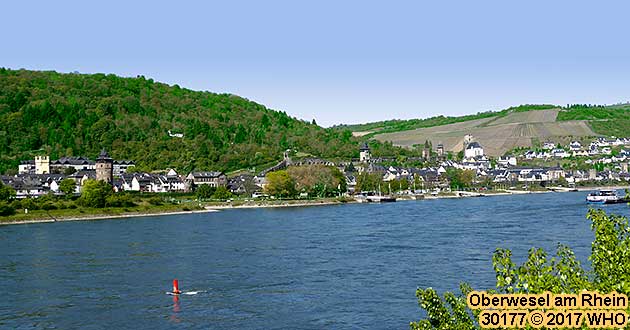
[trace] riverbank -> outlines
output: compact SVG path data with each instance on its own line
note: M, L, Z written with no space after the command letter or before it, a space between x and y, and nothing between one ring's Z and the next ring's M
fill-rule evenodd
M0 217L0 225L32 224L37 223L48 223L74 221L82 221L120 219L154 216L161 216L216 212L223 210L245 208L274 208L315 206L334 205L352 203L356 201L349 199L340 201L336 199L322 199L320 200L295 200L251 201L247 201L243 203L238 202L233 204L228 202L222 203L203 203L200 209L192 210L183 210L179 209L175 210L162 209L154 211L150 211L126 212L118 213L114 210L109 209L105 210L91 209L87 212L95 212L80 214L75 213L67 214L60 214L54 211L48 212L43 211L33 214L21 214L4 218ZM104 211L114 212L109 214Z
M304 207L315 206L338 205L358 202L353 199L347 198L345 199L291 200L258 200L240 201L217 203L206 203L198 204L196 209L188 209L188 207L178 207L174 209L159 208L127 212L123 209L107 209L103 210L93 209L75 211L68 214L51 211L37 211L33 214L20 214L8 217L0 217L0 225L65 222L66 221L80 221L122 219L152 216L160 216L217 212L222 210L239 209L264 208ZM560 193L569 191L562 191L542 190L538 191L518 190L496 190L461 194L456 191L451 193L434 195L426 195L415 200L423 200L471 198L528 194L535 194L559 192ZM630 189L628 186L608 186L606 187L577 187L577 191L590 191L600 189ZM412 200L399 195L398 200Z
M35 223L52 223L56 222L79 221L102 220L131 218L153 216L179 215L184 214L206 213L211 212L219 212L215 209L203 209L205 210L185 211L177 211L154 213L134 213L115 215L87 215L83 217L59 218L36 219L26 220L17 220L13 221L9 220L5 221L0 221L0 225L28 224Z

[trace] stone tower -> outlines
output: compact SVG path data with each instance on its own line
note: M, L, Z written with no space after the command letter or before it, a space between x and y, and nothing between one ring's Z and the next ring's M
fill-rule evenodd
M113 184L113 160L103 148L100 154L96 161L96 180L103 181L108 182L106 183Z
M35 159L35 173L38 174L49 174L50 172L50 164L49 157L47 156L36 156Z

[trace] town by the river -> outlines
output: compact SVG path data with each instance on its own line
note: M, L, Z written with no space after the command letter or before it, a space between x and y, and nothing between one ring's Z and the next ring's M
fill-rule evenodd
M415 297L416 288L434 287L438 292L457 291L459 283L465 281L478 290L492 289L496 283L491 261L493 251L498 247L511 248L517 263L522 263L531 247L542 247L552 255L558 243L568 244L587 268L593 234L585 216L589 206L585 202L586 191L473 198L407 201L388 204L355 204L294 208L239 209L208 213L98 221L42 223L0 227L0 247L4 254L0 261L0 278L3 288L3 298L0 302L0 329L95 329L107 324L110 329L138 328L151 329L384 329L403 328L424 316ZM613 213L628 215L630 210L626 204L596 206ZM167 295L174 277L178 279L181 289L192 294L176 296Z

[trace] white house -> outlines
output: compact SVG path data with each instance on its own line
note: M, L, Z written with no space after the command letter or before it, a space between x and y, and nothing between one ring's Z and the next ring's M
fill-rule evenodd
M581 149L582 150L575 150L572 152L572 156L575 157L585 157L589 156L589 152L585 150Z
M554 149L555 148L555 144L552 142L545 142L543 145L543 149L548 150Z
M569 146L570 150L573 151L577 151L581 149L582 147L581 143L578 141L572 141Z
M552 151L553 157L560 158L565 158L570 157L570 154L563 149L559 148L557 149L553 149Z
M498 164L502 165L503 166L515 166L517 165L517 161L516 157L512 156L502 156L497 160Z
M477 142L470 142L466 147L464 154L465 158L474 158L478 156L482 156L484 155L484 151L480 144Z
M18 167L18 173L21 174L35 174L36 169L35 162L34 160L24 160L26 161L21 161Z

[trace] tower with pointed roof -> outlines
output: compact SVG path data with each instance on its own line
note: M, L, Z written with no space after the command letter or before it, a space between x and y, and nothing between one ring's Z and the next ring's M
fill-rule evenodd
M368 146L367 142L365 142L361 145L360 150L360 161L363 162L367 162L371 159L371 155L369 146Z
M105 150L103 149L96 160L96 180L103 181L108 182L106 183L113 184L113 160Z

